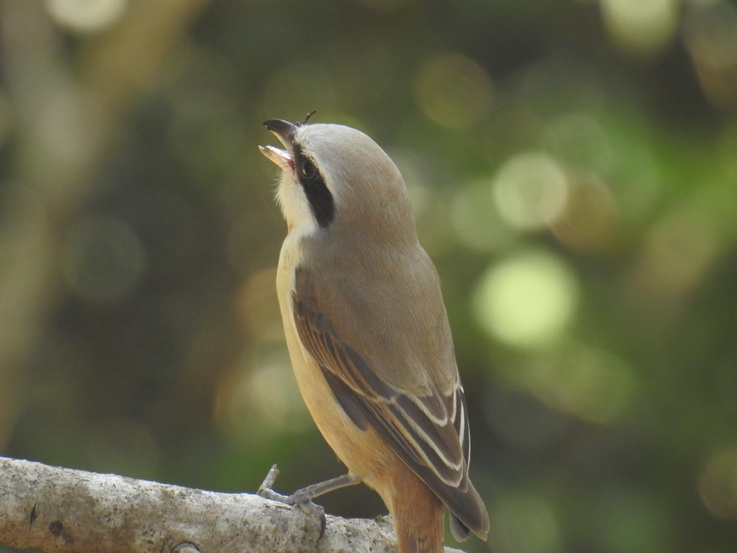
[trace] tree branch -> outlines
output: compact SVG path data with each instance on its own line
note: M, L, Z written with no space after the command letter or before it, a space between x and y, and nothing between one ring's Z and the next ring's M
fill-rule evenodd
M320 538L320 521L290 507L249 494L218 493L123 477L49 466L29 461L0 458L0 544L23 549L35 549L48 553L261 553L271 552L298 553L304 552L333 553L348 551L356 553L394 553L395 538L391 523L359 519L345 519L328 515L325 533Z

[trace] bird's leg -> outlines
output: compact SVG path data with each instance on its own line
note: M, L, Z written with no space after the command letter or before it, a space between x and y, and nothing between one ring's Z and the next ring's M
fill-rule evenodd
M361 483L361 478L349 472L344 475L311 485L301 489L288 496L277 493L271 489L279 473L277 466L273 465L256 493L262 497L297 507L307 514L320 517L322 522L322 530L324 530L325 518L323 508L312 501L316 497L344 487L355 485Z

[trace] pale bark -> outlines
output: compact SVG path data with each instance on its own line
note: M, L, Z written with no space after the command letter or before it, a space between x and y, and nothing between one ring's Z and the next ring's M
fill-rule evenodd
M392 525L386 521L347 519L328 515L325 533L320 537L320 520L290 507L249 494L218 493L112 475L53 467L29 461L0 458L0 544L22 549L34 549L49 553L261 553L273 552L288 553L308 552L331 553L388 553L396 551Z

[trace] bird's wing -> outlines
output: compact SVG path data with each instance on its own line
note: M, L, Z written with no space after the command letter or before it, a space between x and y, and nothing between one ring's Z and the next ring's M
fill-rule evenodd
M313 275L307 269L297 269L293 299L295 326L305 348L318 363L336 398L346 413L358 427L365 429L370 426L383 436L399 456L453 511L470 485L467 476L470 440L464 393L456 374L455 383L446 394L431 385L404 388L384 377L389 367L402 367L403 359L382 359L381 354L362 352L361 340L349 341L344 328L340 328L343 317L336 315L341 310L352 309L350 304L332 295L328 306L316 293Z

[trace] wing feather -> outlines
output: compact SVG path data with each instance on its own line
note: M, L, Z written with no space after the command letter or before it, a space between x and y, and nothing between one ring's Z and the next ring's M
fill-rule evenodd
M363 355L347 342L325 313L314 292L314 283L305 269L297 269L293 309L296 328L304 346L319 364L337 400L354 423L364 430L368 424L384 436L403 461L411 468L448 504L452 504L454 491L467 486L467 455L469 440L462 387L458 383L446 396L430 385L424 395L402 390L382 379ZM402 364L402 359L386 359L385 363Z

